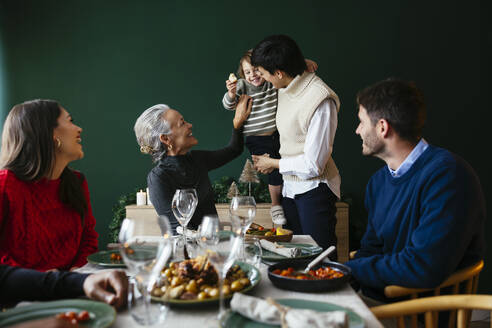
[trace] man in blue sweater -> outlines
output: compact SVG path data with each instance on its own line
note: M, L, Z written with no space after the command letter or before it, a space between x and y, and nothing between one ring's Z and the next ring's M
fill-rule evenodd
M447 150L430 145L421 137L426 115L426 109L422 95L414 84L398 80L383 80L361 91L357 96L359 124L355 133L362 137L362 155L379 157L387 164L372 176L366 188L365 204L368 214L368 225L355 258L347 263L360 285L364 295L380 301L386 301L382 290L388 285L400 285L413 288L432 288L437 286L456 270L473 264L483 259L485 246L484 237L485 203L479 180L471 167L461 158Z

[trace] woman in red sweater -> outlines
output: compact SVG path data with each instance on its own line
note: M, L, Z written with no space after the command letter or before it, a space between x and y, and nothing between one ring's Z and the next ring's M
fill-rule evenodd
M97 250L97 234L95 230L95 220L92 213L87 182L82 174L69 168L68 164L83 157L81 138L82 129L74 124L70 114L54 100L33 100L14 106L6 118L3 130L0 159L0 263L45 271L54 269L67 270L82 266L87 262L86 257Z

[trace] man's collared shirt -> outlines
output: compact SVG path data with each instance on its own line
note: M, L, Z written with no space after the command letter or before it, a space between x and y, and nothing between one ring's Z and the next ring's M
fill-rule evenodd
M428 143L422 138L412 151L403 162L396 170L392 170L388 165L388 168L392 176L392 177L396 178L401 176L405 174L411 167L414 163L428 147Z

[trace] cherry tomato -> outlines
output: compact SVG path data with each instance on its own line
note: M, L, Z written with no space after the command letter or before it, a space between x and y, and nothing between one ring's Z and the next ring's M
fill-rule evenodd
M67 311L66 313L65 311L65 317L69 320L76 319L77 314L75 312L71 311Z
M66 320L65 313L58 313L56 316L57 319Z
M86 321L90 319L90 315L89 312L84 310L79 313L78 312L77 319L80 322Z

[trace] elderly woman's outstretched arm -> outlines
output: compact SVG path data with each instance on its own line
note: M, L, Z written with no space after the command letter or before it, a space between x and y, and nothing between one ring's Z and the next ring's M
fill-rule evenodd
M215 169L224 165L240 155L242 153L244 145L244 140L242 132L242 126L244 122L248 117L251 112L252 102L252 98L246 95L242 95L239 100L235 113L235 116L233 120L233 129L230 141L226 147L212 151L193 151L193 157L199 162L206 166L207 171Z

